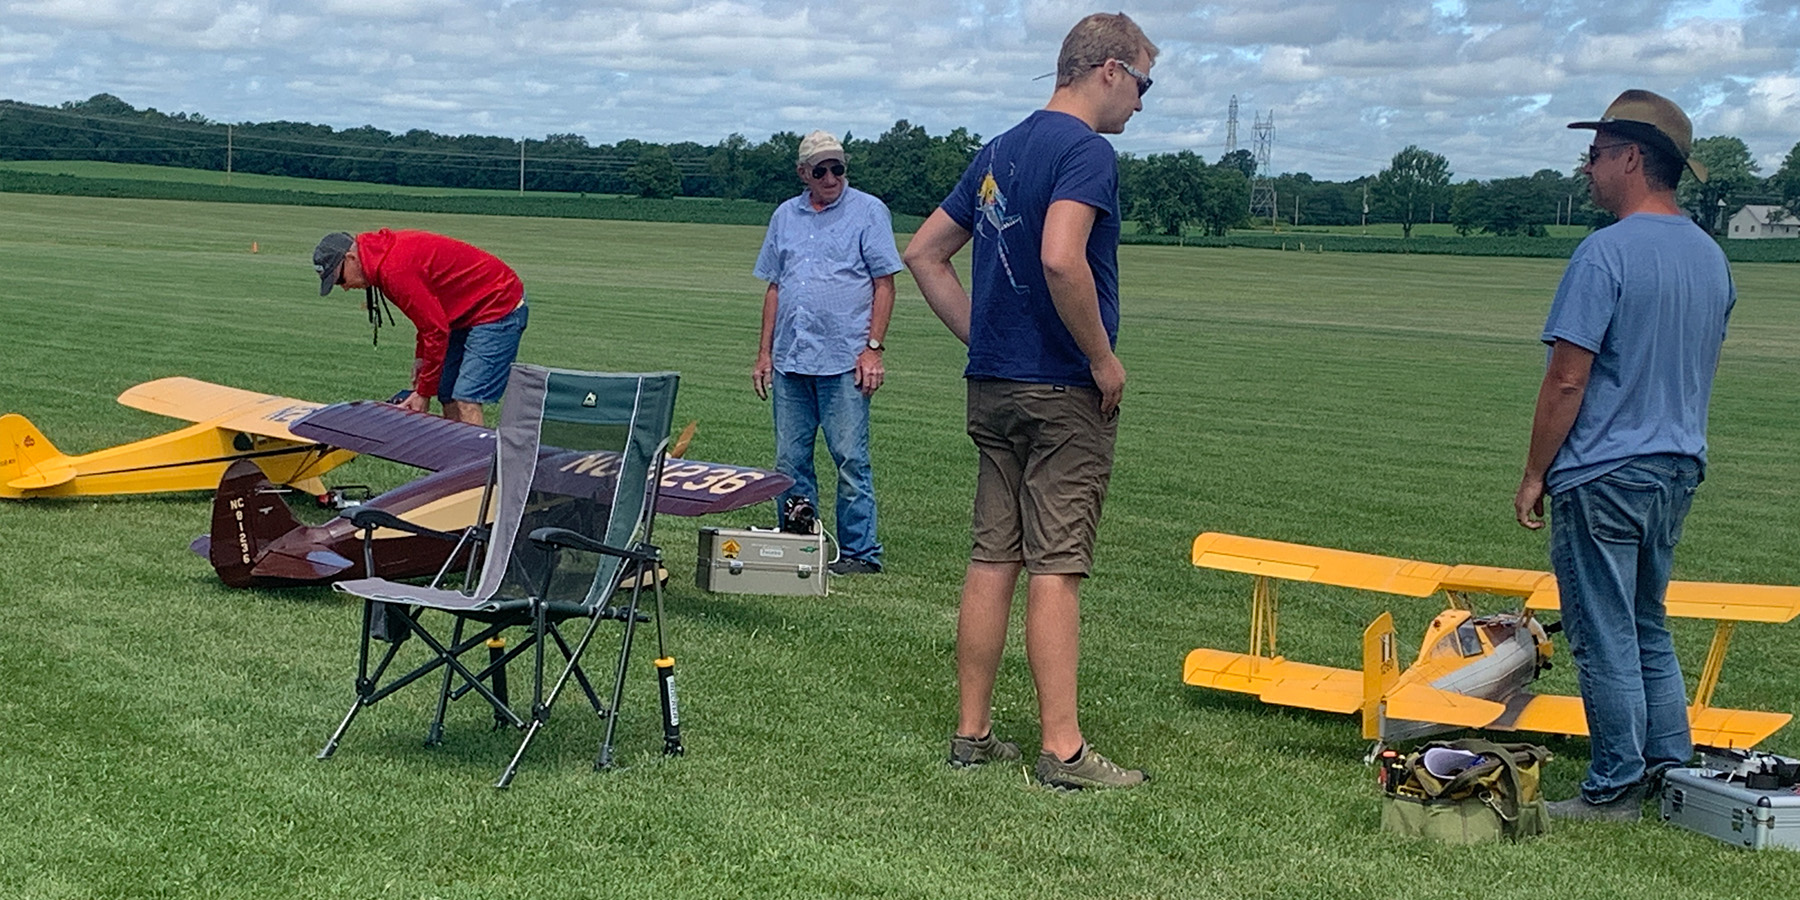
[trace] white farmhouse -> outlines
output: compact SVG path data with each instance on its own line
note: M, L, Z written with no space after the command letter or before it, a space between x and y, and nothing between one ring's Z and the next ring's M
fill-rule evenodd
M1774 205L1746 205L1731 217L1727 237L1734 239L1800 238L1800 220L1789 214L1783 207Z

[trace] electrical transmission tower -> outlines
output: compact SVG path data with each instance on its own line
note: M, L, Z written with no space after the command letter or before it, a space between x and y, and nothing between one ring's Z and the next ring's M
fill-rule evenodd
M1238 149L1237 135L1238 115L1238 98L1234 93L1229 102L1224 153L1228 157Z
M1263 216L1273 220L1278 214L1276 194L1271 174L1270 162L1274 129L1274 118L1272 109L1265 119L1260 113L1256 116L1254 124L1254 156L1256 167L1251 193L1249 211L1252 218Z

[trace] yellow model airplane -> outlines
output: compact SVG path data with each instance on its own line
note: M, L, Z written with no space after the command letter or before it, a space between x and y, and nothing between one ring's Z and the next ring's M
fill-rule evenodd
M126 406L195 423L191 426L143 440L74 457L61 454L24 415L0 415L0 498L76 497L215 489L228 466L237 459L252 459L276 484L287 484L319 496L325 490L319 476L356 455L295 436L287 424L323 405L173 376L140 384L120 394L118 401Z
M1524 689L1550 663L1550 635L1534 614L1559 609L1555 576L1541 571L1461 565L1452 566L1210 532L1197 536L1191 555L1195 566L1254 575L1249 653L1197 648L1186 656L1183 681L1194 686L1255 694L1264 702L1361 716L1363 736L1386 744L1462 728L1529 731L1586 736L1587 727L1580 697L1532 694ZM1277 654L1278 581L1308 582L1422 598L1442 591L1448 605L1428 626L1416 661L1403 670L1398 662L1392 616L1384 612L1363 633L1361 671L1292 662ZM1720 748L1746 748L1765 739L1792 719L1791 714L1728 709L1710 705L1736 621L1787 622L1800 615L1800 587L1671 581L1666 597L1668 615L1719 620L1689 712L1695 744ZM1523 602L1519 612L1476 615L1468 598L1472 594L1490 594Z

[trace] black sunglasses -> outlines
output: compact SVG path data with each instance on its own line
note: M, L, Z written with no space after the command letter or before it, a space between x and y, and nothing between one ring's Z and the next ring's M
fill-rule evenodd
M828 165L824 164L816 165L812 168L811 172L814 179L818 179L823 178L828 171L833 175L840 177L844 175L845 171L845 166L841 163L832 163Z
M1631 145L1634 142L1628 141L1622 141L1603 145L1597 143L1590 146L1586 155L1586 163L1590 166L1598 162L1601 152L1608 150Z
M1154 84L1154 80L1146 74L1138 71L1132 66L1121 60L1114 58L1094 65L1090 68L1098 68L1103 67L1109 62L1116 62L1124 72L1135 80L1139 98L1143 97Z

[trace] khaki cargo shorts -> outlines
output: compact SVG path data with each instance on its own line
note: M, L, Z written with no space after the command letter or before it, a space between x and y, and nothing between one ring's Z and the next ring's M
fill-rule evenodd
M980 455L974 507L972 560L980 562L1021 562L1031 574L1089 574L1100 514L1111 474L1117 415L1106 416L1099 411L1100 393L1091 388L996 380L967 380L967 430Z

